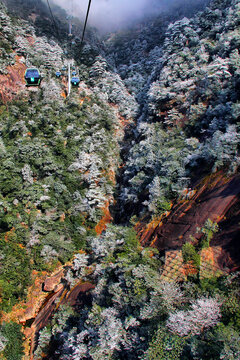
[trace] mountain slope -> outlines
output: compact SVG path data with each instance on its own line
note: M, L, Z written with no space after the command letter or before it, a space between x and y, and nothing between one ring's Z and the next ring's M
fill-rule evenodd
M72 89L71 97L66 98L66 76L59 80L55 79L55 71L72 60L66 59L60 46L56 43L35 35L34 28L19 20L11 19L1 4L1 34L8 34L4 39L2 50L3 55L0 82L2 96L1 103L1 218L0 223L3 258L12 250L20 253L23 258L19 271L20 277L26 260L29 264L28 272L47 268L59 260L64 262L78 249L84 246L86 235L93 230L104 214L103 210L113 201L114 174L118 165L119 141L122 136L125 116L130 122L136 107L134 99L129 95L120 79L116 75L106 71L105 76L106 88L104 97L99 96L98 80L94 81L93 70L91 75L92 89L82 80L78 89ZM21 279L21 291L14 293L17 281L14 262L10 265L3 264L2 307L8 307L22 295L30 276ZM24 85L23 74L27 66L38 66L43 78L40 89L27 89ZM15 275L7 287L6 282L12 271ZM11 301L8 300L8 295L12 290ZM87 75L89 69L82 65ZM82 69L79 68L80 75L83 79ZM128 102L128 111L123 110Z
M119 196L124 200L129 211L133 214L145 213L142 204L155 214L159 212L166 202L176 197L187 187L191 187L198 177L224 167L230 173L234 173L239 165L238 147L239 141L238 123L239 119L239 7L238 1L220 3L214 2L212 7L201 13L191 20L185 18L170 25L167 31L164 45L162 49L163 55L160 60L161 68L158 76L152 81L148 92L143 114L140 118L135 132L136 140L128 155ZM130 203L134 203L132 210Z
M43 37L35 29L39 24L11 16L0 2L0 37L1 41L0 106L0 190L0 231L1 253L0 288L4 322L0 329L0 349L2 358L19 360L23 354L20 329L12 320L22 325L26 359L197 359L239 359L239 276L228 273L239 265L237 256L233 256L239 233L239 47L240 8L237 0L216 1L193 18L184 18L168 25L169 18L157 27L157 31L151 36L156 20L144 25L139 33L141 38L136 40L136 33L126 35L125 44L132 35L133 58L125 61L128 48L117 35L102 46L93 35L81 50L76 43L66 58L65 43L54 37ZM69 63L79 72L81 83L67 98L67 76L57 80L54 73ZM30 66L38 66L43 76L41 88L27 89L23 81L24 70ZM8 334L13 326L14 337Z

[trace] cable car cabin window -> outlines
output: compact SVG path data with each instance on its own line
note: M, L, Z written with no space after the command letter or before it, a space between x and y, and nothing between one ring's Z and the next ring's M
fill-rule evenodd
M27 86L39 86L41 81L41 76L38 70L39 69L32 68L34 69L27 69L24 76L26 83Z

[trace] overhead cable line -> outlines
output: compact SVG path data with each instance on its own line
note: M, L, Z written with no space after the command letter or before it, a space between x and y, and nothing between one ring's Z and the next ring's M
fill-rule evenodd
M88 19L88 17L90 9L91 4L91 0L89 0L87 12L84 25L82 36L80 46L82 46L84 38L86 27Z
M58 37L60 37L58 29L58 27L54 18L51 8L49 1L50 0L47 0L47 2L49 10L52 20L53 25L56 31Z

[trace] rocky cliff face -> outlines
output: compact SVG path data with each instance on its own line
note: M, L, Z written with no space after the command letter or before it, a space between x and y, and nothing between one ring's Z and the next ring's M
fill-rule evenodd
M239 194L240 190L239 175L227 177L221 172L205 178L201 181L192 189L186 189L182 195L182 199L176 203L168 213L163 215L161 220L153 222L150 228L142 223L136 226L136 229L139 234L141 243L145 246L154 246L160 251L175 249L181 249L182 245L187 241L191 241L192 236L199 242L203 234L197 230L203 227L207 220L218 223L219 227L219 233L212 238L211 244L215 246L220 245L228 254L229 263L221 263L224 268L228 267L228 272L239 266L238 249L239 244L236 241L239 235L238 225L231 220L232 217L238 220L239 216ZM219 241L223 236L225 240Z

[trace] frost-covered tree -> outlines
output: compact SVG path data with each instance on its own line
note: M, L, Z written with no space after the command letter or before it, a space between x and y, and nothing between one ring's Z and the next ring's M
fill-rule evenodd
M4 337L2 333L0 333L0 353L3 351L6 346L6 344L8 340Z
M192 302L190 310L185 311L183 310L171 313L166 324L166 325L171 332L180 335L178 336L198 335L206 329L210 328L216 325L220 321L221 315L220 307L221 305L216 299L210 298L202 298L195 301L196 302Z

